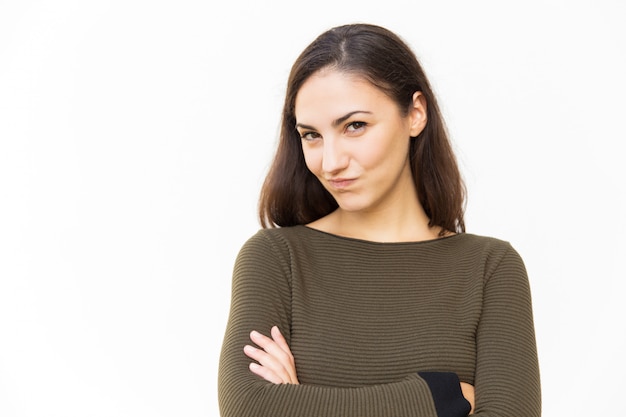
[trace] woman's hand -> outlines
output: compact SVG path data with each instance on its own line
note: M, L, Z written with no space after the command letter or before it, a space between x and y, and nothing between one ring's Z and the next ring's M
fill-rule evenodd
M473 385L463 382L460 383L461 387L462 393L465 398L471 405L471 409L469 414L473 414L475 407L475 390Z
M267 381L277 384L287 383L294 384L299 384L297 377L294 357L286 341L276 325L271 330L271 338L263 335L256 331L252 331L250 335L251 339L260 349L247 344L244 348L244 352L247 356L256 361L251 363L249 367L252 372ZM462 393L471 406L470 414L474 413L475 405L475 391L474 386L468 383L460 382Z
M252 372L269 382L277 384L287 383L294 384L299 384L296 373L295 360L287 343L277 326L271 328L271 338L261 334L256 331L252 331L250 335L251 339L260 349L247 344L244 348L244 353L256 362L250 363L249 367Z

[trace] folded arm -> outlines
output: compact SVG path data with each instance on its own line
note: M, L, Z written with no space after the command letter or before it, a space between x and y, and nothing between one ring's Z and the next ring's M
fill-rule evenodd
M269 242L257 235L246 243L237 258L233 275L231 309L223 342L218 375L218 396L221 417L292 417L311 417L323 415L327 417L440 417L429 383L416 372L395 382L357 387L341 387L306 384L296 384L295 369L289 369L288 362L277 361L272 367L266 365L274 360L272 355L255 343L259 350L251 352L263 362L256 369L257 373L250 371L250 359L243 350L245 345L250 345L250 332L255 329L260 333L275 326L288 331L283 335L288 349L291 310L290 259L284 259L283 251L276 250L274 242ZM446 379L445 386L451 387L444 394L456 398L466 411L449 416L462 417L467 415L470 406L463 397L456 374L442 374ZM284 358L282 344L269 339L276 345L267 346L270 352L281 350L276 356ZM288 381L292 383L274 383L259 375L268 370L267 377L276 381ZM268 355L263 360L261 349Z

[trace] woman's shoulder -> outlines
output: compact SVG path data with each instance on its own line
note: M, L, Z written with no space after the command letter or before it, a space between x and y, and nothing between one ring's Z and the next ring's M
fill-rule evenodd
M306 231L307 227L298 225L299 226L276 227L266 228L262 228L256 231L250 238L252 240L277 241L283 241L292 239L297 238L301 238Z
M485 248L494 249L501 249L506 250L512 248L512 246L510 242L501 238L493 237L493 236L477 234L469 233L462 233L457 236L460 236L463 243L471 245L477 245Z
M288 227L262 228L258 230L247 239L243 246L243 249L252 249L277 250L281 251L286 250L291 246L296 243L304 240L304 235L306 232L306 227L302 226L291 226Z
M479 249L483 252L495 255L498 254L504 255L505 254L512 254L519 255L513 246L510 241L497 237L486 235L467 233L463 233L458 235L460 237L459 242L460 245Z
M460 233L428 241L385 243L367 241L341 236L311 228L305 225L299 225L286 227L266 228L260 229L249 238L243 247L254 248L263 251L290 253L310 250L318 246L340 248L344 250L364 250L378 249L390 251L400 251L404 253L412 253L416 251L426 251L433 255L467 257L495 262L507 257L520 258L519 254L509 241L486 235L467 233Z
M463 248L460 250L478 257L487 272L510 267L517 269L525 274L525 267L524 262L520 254L510 241L490 236L474 234L464 233L461 240Z

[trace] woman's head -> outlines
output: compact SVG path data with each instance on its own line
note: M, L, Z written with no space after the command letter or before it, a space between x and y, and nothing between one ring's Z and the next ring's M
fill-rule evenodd
M397 35L379 26L363 24L352 24L333 28L322 34L303 51L294 64L289 77L283 112L278 149L262 190L260 202L260 218L263 226L287 226L309 223L328 214L337 208L337 203L307 167L304 159L300 134L296 128L296 100L301 87L313 75L323 70L335 71L364 80L381 91L396 104L401 115L405 117L412 107L415 93L420 92L426 104L427 122L423 130L410 141L409 155L412 174L420 202L429 218L431 226L439 226L448 231L464 231L463 210L465 191L436 100L425 74L412 51Z

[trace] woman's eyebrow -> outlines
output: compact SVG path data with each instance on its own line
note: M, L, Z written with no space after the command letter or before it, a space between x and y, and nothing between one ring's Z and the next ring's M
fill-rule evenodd
M359 113L372 114L372 112L368 111L361 110L357 110L348 113L345 115L340 117L332 122L332 126L335 127L339 126L342 123L348 119L352 116ZM315 130L315 128L311 126L300 123L296 123L296 128L300 128L312 130Z
M337 119L332 123L333 127L336 127L348 119L355 114L361 113L372 114L371 112L367 111L360 110L356 110L349 113Z

